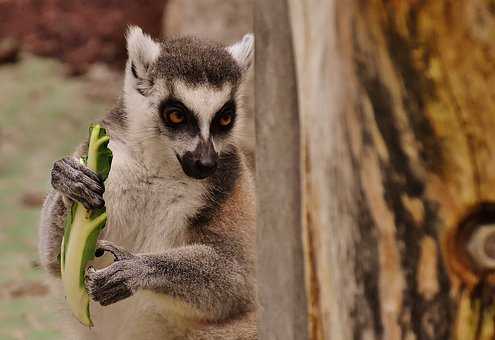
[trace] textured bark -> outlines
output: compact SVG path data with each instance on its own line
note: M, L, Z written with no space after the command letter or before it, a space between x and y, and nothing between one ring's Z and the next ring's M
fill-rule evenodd
M255 119L257 141L256 160L262 164L256 168L257 204L257 234L258 258L257 271L259 279L257 283L260 307L257 314L259 322L258 333L259 339L282 340L302 340L307 338L306 299L305 295L300 201L301 193L301 176L298 165L300 161L299 144L300 140L296 82L292 43L288 20L288 9L285 1L269 1L259 0L256 4L256 72L255 85L257 102ZM278 18L273 21L275 12Z
M307 301L308 323L308 339L490 339L494 337L493 275L476 270L465 250L466 240L480 222L494 222L495 179L495 2L478 0L446 1L302 1L288 0L295 52L299 122L293 129L298 129L300 143L288 144L284 155L270 154L271 159L287 160L286 154L298 149L302 158L293 166L299 168L302 190L299 206L303 231ZM274 83L257 81L257 106L267 98L265 90ZM258 159L258 178L269 176L261 155ZM288 181L280 190L291 195L300 189ZM280 21L280 12L267 12L265 21ZM278 108L272 113L278 123L285 118ZM260 285L274 281L260 275ZM280 31L270 32L272 45ZM273 79L286 73L274 70ZM260 322L269 322L271 317L265 316ZM266 46L258 43L258 51ZM260 146L265 140L259 135Z

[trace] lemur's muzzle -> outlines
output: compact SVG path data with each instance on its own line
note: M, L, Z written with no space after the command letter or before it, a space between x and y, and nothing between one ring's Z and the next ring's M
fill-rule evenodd
M188 176L198 179L202 179L206 178L214 173L217 167L218 155L214 149L213 145L211 140L205 141L201 140L198 145L194 151L188 151L181 157L178 156L178 158L183 170Z

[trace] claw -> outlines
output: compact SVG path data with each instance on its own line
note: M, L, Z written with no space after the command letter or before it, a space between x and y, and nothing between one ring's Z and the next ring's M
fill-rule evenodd
M86 271L86 279L88 276L87 274L89 273L94 274L92 273L96 273L96 271L93 266L88 266L87 270Z
M106 251L110 252L114 256L114 260L117 261L130 259L136 257L124 248L116 245L108 241L101 240L97 242L97 252Z

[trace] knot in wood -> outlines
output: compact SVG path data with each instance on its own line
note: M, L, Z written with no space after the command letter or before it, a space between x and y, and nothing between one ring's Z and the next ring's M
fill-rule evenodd
M480 270L491 270L495 269L495 224L479 225L473 232L467 244L467 250L473 261Z

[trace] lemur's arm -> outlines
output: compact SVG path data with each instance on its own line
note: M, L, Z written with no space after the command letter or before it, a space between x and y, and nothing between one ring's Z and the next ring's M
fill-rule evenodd
M100 270L89 268L86 277L86 285L92 298L104 305L112 304L131 295L138 289L143 289L166 295L190 306L199 312L199 317L211 320L221 320L233 315L244 312L252 308L253 294L252 288L245 270L233 260L221 255L211 246L197 244L171 249L161 254L150 254L134 255L122 248L101 240L99 247L104 250L112 252L116 261L109 266Z
M58 257L63 236L64 223L66 214L73 201L77 201L89 208L100 207L104 205L102 196L104 189L103 184L96 174L84 165L79 162L78 158L85 153L85 148L83 144L72 157L68 157L55 162L51 174L51 182L55 190L51 190L47 196L44 203L41 214L41 220L39 228L39 249L41 265L50 273L54 275L60 275L60 266Z
M39 246L38 246L41 265L51 274L58 276L60 275L60 266L58 256L60 253L60 247L63 236L63 229L65 216L67 209L66 203L65 203L61 194L53 190L51 190L45 200L41 213L41 221L39 227Z

